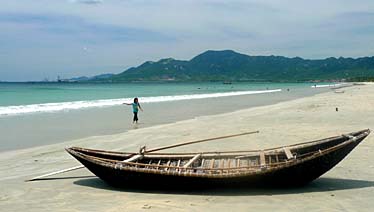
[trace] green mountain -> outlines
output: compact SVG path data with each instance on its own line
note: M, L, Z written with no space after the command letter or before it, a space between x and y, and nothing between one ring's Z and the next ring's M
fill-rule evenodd
M207 51L199 55L188 61L178 60L170 58L160 60L156 62L148 61L137 67L131 68L119 74L103 79L105 81L117 82L136 81L288 81L292 82L299 81L330 80L356 79L370 77L374 77L374 57L352 58L330 58L315 60L303 59L299 57L291 58L280 56L250 56L229 50L222 51Z

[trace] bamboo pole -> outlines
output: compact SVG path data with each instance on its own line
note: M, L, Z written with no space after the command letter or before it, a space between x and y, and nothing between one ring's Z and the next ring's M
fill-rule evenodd
M85 167L82 165L78 165L80 166L77 166L61 170L57 171L42 175L32 178L28 180L25 181L32 181L39 180L46 177L62 173L71 171L83 168Z
M82 165L78 165L80 166L77 166L61 170L57 171L42 175L35 177L31 179L25 181L32 181L39 180L43 178L58 174L67 172L83 168L85 167ZM138 159L143 157L143 155L140 155L138 154L126 160L123 161L126 162L131 162Z
M230 135L223 136L205 139L187 142L182 143L168 146L157 148L152 149L144 151L144 154L157 151L173 148L183 146L192 144L205 142L208 141L217 140L234 137L252 134L257 133L259 133L259 131L251 131L253 132L248 132ZM30 180L26 180L26 182L28 181L32 181L39 180L46 177L71 171L80 169L85 167L82 165L78 165L80 166L77 166L61 170L49 173L32 178Z
M162 150L178 147L192 144L205 142L207 141L218 140L228 138L235 137L252 134L257 133L259 133L259 131L251 131L253 132L248 132L236 134L223 136L211 138L199 140L187 142L172 145L158 148L150 149L151 150L146 150L145 153L149 153Z

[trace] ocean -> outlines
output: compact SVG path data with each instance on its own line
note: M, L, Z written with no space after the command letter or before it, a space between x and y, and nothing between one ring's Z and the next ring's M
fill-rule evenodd
M266 105L312 95L326 91L331 86L336 85L305 83L238 83L226 84L215 82L205 83L143 83L109 84L63 83L0 83L0 133L2 137L0 143L0 151L26 148L93 136L114 134L145 127L176 122L201 116L218 114L256 106ZM144 111L139 114L140 118L140 125L133 126L131 108L121 104L125 102L131 103L134 97L138 97Z

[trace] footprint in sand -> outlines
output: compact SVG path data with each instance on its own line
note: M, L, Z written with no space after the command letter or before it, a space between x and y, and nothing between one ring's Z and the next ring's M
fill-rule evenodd
M0 196L0 201L5 201L9 199L9 196L3 195L5 196Z
M146 204L141 208L144 209L151 209L153 207L151 206L147 204Z

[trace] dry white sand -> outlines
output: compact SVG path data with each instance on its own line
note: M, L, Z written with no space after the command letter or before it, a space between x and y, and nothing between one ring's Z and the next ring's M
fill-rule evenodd
M266 106L237 111L232 113L203 117L171 124L133 130L122 134L89 138L29 149L2 153L0 157L0 211L163 211L168 209L174 211L300 211L374 211L374 135L370 135L353 152L334 168L320 178L305 187L290 189L221 189L206 191L157 191L116 189L107 185L84 169L58 175L54 179L30 182L24 182L26 179L49 172L78 165L76 161L63 150L66 146L79 146L111 150L137 151L140 146L146 144L148 148L157 147L187 141L255 130L261 131L257 134L179 148L173 151L235 150L240 149L261 149L312 140L368 128L374 129L374 84L339 89L345 93L328 92L314 96ZM335 111L336 106L340 111Z

